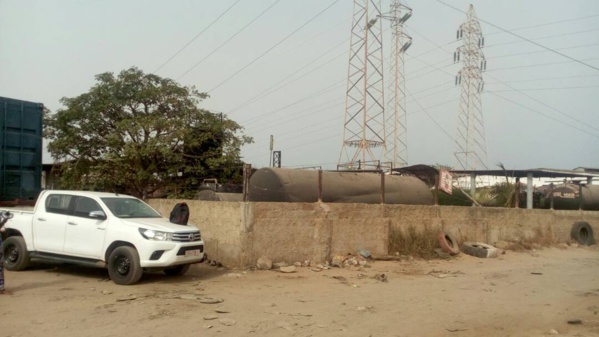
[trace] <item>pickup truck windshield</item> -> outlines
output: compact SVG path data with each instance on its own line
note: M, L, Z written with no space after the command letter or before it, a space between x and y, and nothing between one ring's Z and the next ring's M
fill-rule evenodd
M130 198L104 197L106 198L101 198L102 200L112 213L114 215L119 218L158 218L162 216L141 201L137 199Z

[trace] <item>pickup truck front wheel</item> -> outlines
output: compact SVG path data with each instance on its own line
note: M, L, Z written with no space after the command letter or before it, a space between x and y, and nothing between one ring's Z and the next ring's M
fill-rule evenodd
M135 248L128 246L121 246L113 250L109 257L108 264L108 269L109 275L113 282L120 285L130 285L139 281L142 275L143 271L140 265L140 258Z
M3 244L4 262L6 269L12 271L17 271L25 269L29 265L30 259L25 242L23 238L19 236L11 236L5 240Z

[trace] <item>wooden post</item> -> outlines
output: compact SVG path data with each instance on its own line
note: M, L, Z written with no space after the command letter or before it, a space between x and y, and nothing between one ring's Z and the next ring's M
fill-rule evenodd
M440 205L439 204L439 189L440 179L438 174L436 174L435 177L435 184L434 201L436 206Z
M381 203L384 204L385 202L385 175L384 171L381 170Z
M554 185L552 182L550 185L551 190L550 199L550 209L553 210L554 208Z
M515 203L514 208L519 208L519 203L520 185L520 179L518 176L516 179L515 198L514 196Z
M579 183L578 185L579 187L579 210L582 210L583 209L583 205L582 190L582 184Z
M323 196L322 183L323 174L322 170L318 170L318 201L321 202L322 202L322 194Z
M245 164L244 163L242 172L243 174L243 201L245 202L249 201L249 181L251 174L251 164Z

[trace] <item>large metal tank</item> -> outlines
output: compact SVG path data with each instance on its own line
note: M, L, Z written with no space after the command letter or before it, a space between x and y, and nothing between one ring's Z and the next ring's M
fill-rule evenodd
M197 195L197 200L212 201L227 201L236 202L243 201L243 193L226 193L216 192L212 190L201 190Z
M41 189L42 153L42 127L43 105L39 103L30 102L0 97L0 201L20 199L25 200L32 200L36 198Z
M251 177L249 183L249 201L278 202L318 202L318 171L314 170L284 169L272 168L263 168L256 171ZM332 203L366 203L375 204L381 202L381 175L373 173L336 172L322 171L322 201ZM386 175L384 179L385 183L385 204L408 204L431 205L435 202L428 186L419 179L409 176Z
M599 210L599 185L587 185L581 187L582 199L582 209L587 210Z
M555 184L552 189L549 185L542 186L535 191L541 193L542 197L542 208L551 208L551 197L553 193L553 209L574 210L578 209L589 210L599 210L599 185L580 185L571 183Z

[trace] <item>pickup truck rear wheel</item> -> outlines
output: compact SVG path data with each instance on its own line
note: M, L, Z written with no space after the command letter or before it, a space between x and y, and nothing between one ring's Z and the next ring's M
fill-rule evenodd
M142 275L143 271L140 265L140 258L135 248L128 246L121 246L113 250L108 259L108 269L109 275L113 282L120 285L130 285L139 281Z
M5 240L3 244L4 264L7 270L13 271L17 271L25 269L29 265L30 259L29 253L26 246L25 242L23 238L19 236L11 236Z
M190 264L186 264L184 265L179 265L174 267L166 268L162 271L167 275L172 276L178 276L183 275L189 270Z

